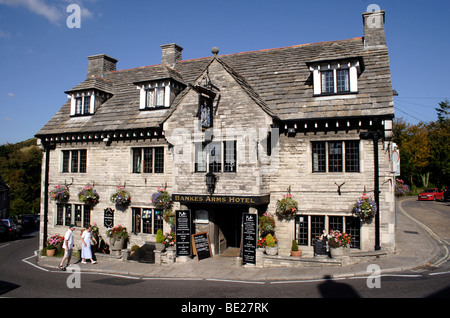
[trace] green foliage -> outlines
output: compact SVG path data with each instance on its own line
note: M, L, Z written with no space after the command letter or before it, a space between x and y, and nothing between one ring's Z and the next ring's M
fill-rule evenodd
M393 130L394 134L393 140L398 146L400 150L402 179L406 181L411 186L412 194L417 186L423 186L424 187L433 185L437 187L444 187L450 178L450 122L448 115L450 106L448 100L439 103L440 108L436 108L438 117L438 121L427 123L421 122L415 125L410 124L401 118L394 120Z
M159 243L163 243L165 239L165 235L164 237L162 230L158 230L157 233L156 238L156 242Z
M40 203L41 177L41 165L42 153L36 143L36 139L35 138L14 144L6 144L0 146L0 175L5 182L10 186L10 214L12 217L24 214L39 214Z
M266 246L271 247L275 247L275 241L272 235L270 234L269 233L266 237Z
M292 240L292 242L291 251L295 251L294 252L298 251L298 244L296 240Z

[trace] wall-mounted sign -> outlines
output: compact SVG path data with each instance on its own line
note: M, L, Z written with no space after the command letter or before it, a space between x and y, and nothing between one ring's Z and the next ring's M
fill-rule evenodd
M175 214L175 221L176 243L176 256L191 256L191 210L177 210Z
M110 208L106 208L104 211L104 226L107 228L112 228L114 225L114 210Z
M206 195L191 195L177 194L173 194L172 197L173 201L188 203L205 203L232 204L255 205L267 204L270 200L270 195L252 196L238 196Z
M243 264L256 264L256 254L257 232L257 215L253 214L245 213L243 215L243 231L242 250Z

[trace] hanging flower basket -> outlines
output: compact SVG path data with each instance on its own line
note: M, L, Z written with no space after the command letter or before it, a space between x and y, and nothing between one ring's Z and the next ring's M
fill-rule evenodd
M265 237L269 234L274 235L276 226L274 216L267 212L260 217L259 218L258 226L259 228L259 232L261 237Z
M175 225L175 214L173 210L172 209L173 204L172 197L168 192L165 187L160 187L162 188L158 188L157 192L152 194L152 201L155 205L158 208L163 209L163 217L166 222L171 225Z
M58 202L65 202L69 200L70 195L68 187L64 185L59 185L55 186L55 189L50 192L50 195L52 199Z
M282 199L281 200L277 200L276 209L276 215L281 219L291 220L295 215L298 209L298 202L291 197L293 196L289 193L285 195L284 194Z
M129 204L131 201L131 196L129 192L124 189L124 187L120 186L118 186L116 190L117 191L113 193L110 198L110 201L118 205L122 205L123 206Z
M93 205L98 203L99 201L99 196L98 194L92 185L87 185L78 193L78 197L79 201L85 204L91 204Z
M373 201L371 197L365 194L363 194L357 201L354 206L353 209L353 215L358 218L362 221L368 221L372 219L375 215L377 211L377 206L375 201Z
M398 179L397 177L395 187L395 195L396 197L400 197L406 195L408 195L410 191L410 188L406 185L402 179Z

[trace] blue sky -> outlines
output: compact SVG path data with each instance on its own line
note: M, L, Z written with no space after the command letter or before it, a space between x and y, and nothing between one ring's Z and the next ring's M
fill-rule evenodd
M409 1L353 0L344 1L328 0L303 1L231 0L218 1L194 0L155 1L151 0L0 0L0 144L18 142L33 137L68 99L64 92L82 82L86 76L89 55L105 53L119 60L116 68L124 69L161 63L161 44L176 43L183 47L183 59L189 59L210 56L212 47L218 46L221 54L227 54L308 43L346 39L363 36L362 12L366 11L368 5L374 3L386 11L386 37L389 50L393 88L400 94L395 98L396 116L414 124L420 121L433 121L437 118L435 109L440 101L450 97L449 65L450 39L450 25L448 21L450 10L450 0ZM81 9L81 28L68 28L66 21L73 11L67 12L69 4L78 4Z

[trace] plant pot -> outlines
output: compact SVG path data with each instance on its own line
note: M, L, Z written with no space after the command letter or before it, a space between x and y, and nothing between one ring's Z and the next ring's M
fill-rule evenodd
M348 256L350 252L350 249L347 247L340 247L336 248L330 247L330 252L331 258L337 258L345 256Z
M291 251L291 256L296 257L301 257L302 251L300 250L296 251Z
M165 244L163 243L155 243L156 250L160 251L164 251L165 249Z
M110 250L113 251L118 251L123 249L125 244L125 239L122 237L113 236L111 237L110 238Z
M46 255L50 257L54 256L56 251L56 249L47 249L46 251Z
M272 247L266 246L265 251L267 255L274 256L278 254L278 246Z

